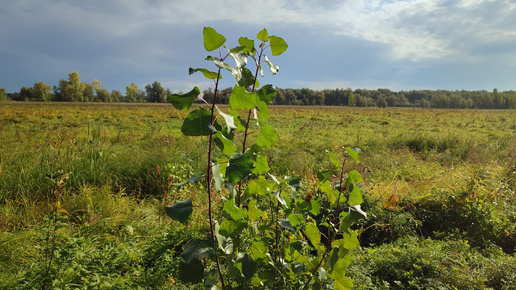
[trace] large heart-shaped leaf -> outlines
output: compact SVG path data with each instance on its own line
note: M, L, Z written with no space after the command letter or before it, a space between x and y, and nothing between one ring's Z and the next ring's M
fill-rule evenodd
M250 171L254 168L254 164L252 159L248 153L237 153L231 157L229 161L228 165L226 169L226 181L230 183L234 183L238 182L248 176L253 171Z
M288 46L288 45L284 40L283 38L275 36L271 36L270 39L270 43L271 51L273 56L277 56L280 55L287 50Z
M221 130L221 126L216 122L212 126L211 121L211 112L208 110L200 107L190 113L185 119L181 128L181 132L186 136L206 136L215 131Z
M229 102L232 109L237 110L248 110L253 109L256 107L257 103L257 97L255 92L247 92L245 88L245 87L240 86L236 85L233 90L230 97L230 102Z
M204 27L203 31L204 45L205 49L208 51L212 51L220 47L225 43L226 39L224 36L216 32L214 28L208 27Z
M200 92L199 88L196 85L190 92L181 95L177 94L170 95L167 97L167 101L171 103L176 109L188 111L190 108L194 100L199 96Z
M167 206L165 209L166 214L171 218L182 223L186 223L189 219L189 218L193 211L192 200L192 198L190 198L184 201L177 201L172 205Z

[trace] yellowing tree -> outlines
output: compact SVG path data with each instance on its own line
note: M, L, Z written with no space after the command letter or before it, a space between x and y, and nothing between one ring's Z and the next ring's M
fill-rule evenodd
M132 83L128 86L126 88L126 93L127 101L130 102L137 102L138 97L140 94L140 92L136 84Z

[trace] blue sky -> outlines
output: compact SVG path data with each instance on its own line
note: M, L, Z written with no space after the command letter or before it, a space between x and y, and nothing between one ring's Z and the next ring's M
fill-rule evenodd
M157 81L173 91L187 91L197 84L202 90L214 85L200 75L188 75L188 67L204 67L212 69L212 63L203 60L209 53L204 50L202 43L202 30L204 26L213 27L228 39L227 45L236 45L239 36L254 38L260 29L267 28L269 34L280 36L288 42L289 48L283 55L269 58L281 68L276 76L267 76L259 81L263 84L271 83L278 87L323 89L346 88L388 88L395 91L417 89L480 90L516 90L516 2L511 0L344 0L340 1L306 0L297 1L279 0L248 1L234 0L219 1L215 0L18 0L3 2L0 12L0 87L6 88L7 92L18 92L22 86L31 86L41 80L52 86L73 71L78 71L84 83L98 79L106 89L125 91L126 86L134 82L141 90L147 84ZM225 87L234 85L228 76L221 85Z

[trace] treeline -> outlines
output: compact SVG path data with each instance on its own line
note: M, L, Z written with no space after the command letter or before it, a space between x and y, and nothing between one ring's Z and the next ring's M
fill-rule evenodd
M125 94L117 90L109 91L105 89L100 81L95 80L91 83L87 83L81 82L79 73L73 72L68 75L67 81L63 79L59 81L59 85L52 87L43 82L35 83L33 87L22 87L20 91L16 93L6 94L3 88L4 100L10 99L17 101L53 101L76 102L145 102L160 103L166 101L166 96L172 93L171 91L163 88L159 82L155 82L145 86L145 91L140 90L137 85L133 83L126 87ZM2 91L0 91L0 100L2 100Z
M331 106L374 107L413 107L436 108L459 108L464 109L468 108L489 109L516 109L516 91L512 91L498 92L497 88L491 92L483 90L481 91L469 91L463 90L459 91L437 90L421 90L401 91L397 92L386 89L366 90L368 89L336 89L314 90L305 88L301 89L280 89L277 90L277 95L273 104L280 105L293 105L316 106L320 105ZM231 87L221 91L223 97L219 98L219 103L227 103L229 99L226 93L231 91ZM213 92L207 89L204 93L204 98L210 101L213 97Z
M468 108L489 109L516 109L516 91L510 91L498 92L497 88L492 91L481 90L475 91L422 90L400 91L396 92L388 89L369 90L365 89L335 89L315 90L304 88L302 89L278 89L274 104L279 105L315 105L338 106L371 107L413 107L436 108L459 108L464 109ZM19 93L6 94L5 89L0 88L0 100L39 101L103 102L144 102L161 103L166 102L166 96L171 94L171 90L163 88L159 82L146 85L145 90L141 90L133 83L126 87L125 94L117 90L107 91L97 79L90 83L81 83L79 73L73 72L68 75L68 80L61 79L58 86L51 87L43 82L35 83L33 87L22 87ZM218 102L228 104L232 87L219 91ZM211 88L203 91L203 98L208 102L212 101L214 94Z

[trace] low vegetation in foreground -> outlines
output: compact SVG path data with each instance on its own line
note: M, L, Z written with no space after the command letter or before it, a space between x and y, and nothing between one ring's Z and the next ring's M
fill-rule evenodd
M175 110L169 105L77 104L9 103L0 106L0 289L38 289L50 279L51 288L87 288L148 289L163 288L192 289L192 285L179 281L178 272L184 247L189 241L209 235L203 183L191 183L179 189L171 184L183 182L203 170L207 142L201 139L181 136L180 126L187 112ZM316 187L317 171L329 164L325 151L339 151L344 146L361 149L359 165L347 164L347 170L357 170L364 177L361 186L364 202L361 207L369 215L354 226L362 246L352 253L352 261L347 271L357 289L511 289L516 283L516 262L515 257L516 225L516 116L512 110L460 110L324 107L293 107L271 106L269 121L278 132L278 146L265 150L274 176L301 176L306 181L299 190L307 195ZM198 206L186 226L172 220L165 215L165 206L192 196ZM215 215L220 215L221 208L214 208Z

